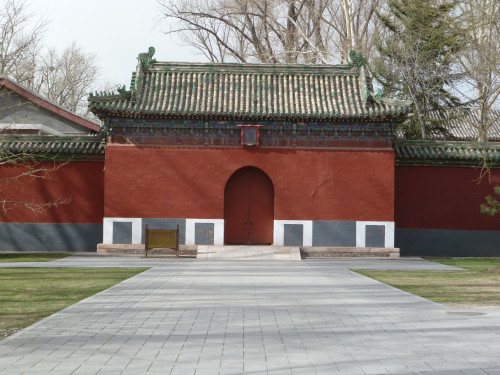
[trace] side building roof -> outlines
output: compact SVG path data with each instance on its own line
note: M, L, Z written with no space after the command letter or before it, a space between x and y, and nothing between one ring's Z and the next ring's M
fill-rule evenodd
M103 161L105 152L106 141L103 133L99 133L94 135L70 136L34 135L12 135L0 137L0 153L5 161L14 160L19 160L19 155L23 155L21 160L78 161Z
M152 57L155 48L151 48L149 53L139 55L137 70L133 75L130 90L120 89L119 94L103 93L89 96L89 109L100 118L114 117L201 119L245 121L343 121L353 119L371 121L392 119L401 120L411 111L411 102L385 98L374 93L364 65L367 61L359 54L351 53L352 62L344 65L255 64L211 63L183 63L157 62Z
M436 165L462 166L466 166L482 168L500 168L500 142L449 141L424 140L396 140L394 145L396 165L431 166Z
M100 131L100 126L86 119L81 116L70 111L48 100L48 99L18 83L6 76L0 75L0 89L5 88L14 92L24 98L29 102L59 116L76 124L84 128L88 133L96 133Z
M444 120L443 125L448 132L450 137L455 140L468 141L474 141L478 139L479 126L480 122L477 115L477 109L473 108L471 109L451 112L444 115L444 118L435 112L431 113L431 117L435 120ZM492 109L486 119L488 127L487 132L487 138L491 141L500 141L500 110L496 109ZM428 139L443 140L447 140L446 136L439 132L431 132Z
M429 118L440 125L441 129L437 130L433 129L427 132L427 140L454 141L477 141L481 124L478 118L478 109L473 107L472 108L451 110L443 112L434 111L429 113ZM487 127L487 140L496 142L500 141L500 110L492 108L484 120ZM405 138L404 132L400 130L396 134L397 139L404 140ZM403 122L403 127L406 125Z

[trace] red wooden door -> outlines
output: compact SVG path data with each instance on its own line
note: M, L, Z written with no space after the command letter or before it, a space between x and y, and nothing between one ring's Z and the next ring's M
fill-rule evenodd
M273 240L274 212L274 190L272 182L266 174L258 168L252 167L244 167L235 172L230 178L226 184L224 195L225 243L230 244L271 244Z

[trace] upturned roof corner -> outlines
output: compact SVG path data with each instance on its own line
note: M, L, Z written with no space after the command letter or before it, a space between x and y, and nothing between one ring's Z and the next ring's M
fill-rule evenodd
M394 99L385 97L385 91L380 88L373 92L373 87L371 79L367 73L367 59L363 56L362 52L350 51L351 62L347 64L353 71L359 71L360 81L360 94L362 101L366 106L375 103L381 105L395 106L400 107L402 113L409 113L405 108L409 108L413 105L413 101L409 100Z

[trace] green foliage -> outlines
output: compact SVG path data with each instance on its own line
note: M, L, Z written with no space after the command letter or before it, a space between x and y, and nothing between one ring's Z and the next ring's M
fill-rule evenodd
M499 213L500 211L500 201L495 198L492 196L487 196L485 199L487 203L483 203L480 208L481 212L482 213L493 216ZM496 186L494 189L495 194L499 195L500 197L500 186Z
M426 260L438 263L459 268L461 268L476 272L497 273L498 267L500 267L500 259L496 258L492 258L462 257L457 257L453 258L430 258Z
M477 305L500 305L500 259L496 258L448 258L446 259L431 259L436 262L464 269L463 271L391 271L387 270L381 271L355 271L400 289L440 303L461 303Z
M376 36L375 43L380 56L374 60L374 76L382 85L388 94L396 97L413 99L414 105L414 116L405 123L401 129L407 138L425 138L429 132L446 132L436 116L430 117L431 113L445 114L448 110L462 105L459 99L451 93L451 89L462 77L455 71L457 54L464 48L463 30L454 14L457 1L419 0L388 0L389 13L385 14L377 13L382 25L386 30L384 39Z
M65 258L71 255L67 253L9 253L7 254L0 254L0 262L49 262L55 260Z

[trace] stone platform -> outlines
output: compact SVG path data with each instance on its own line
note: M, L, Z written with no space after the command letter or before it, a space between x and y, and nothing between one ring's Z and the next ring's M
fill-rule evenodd
M144 255L145 248L145 244L97 244L97 254L110 254L133 255ZM196 257L198 245L180 245L179 250L180 256L185 256ZM149 256L160 255L171 255L175 257L176 253L174 249L154 249L148 251Z
M180 257L195 257L199 259L242 260L298 260L306 258L325 258L348 257L399 257L400 253L398 248L325 247L259 246L238 245L234 246L184 245L180 245ZM97 254L144 255L144 244L99 244L97 247ZM171 249L155 249L149 251L149 256L161 255L162 256L175 256L175 251Z

